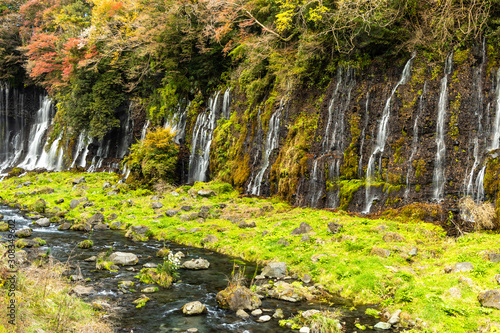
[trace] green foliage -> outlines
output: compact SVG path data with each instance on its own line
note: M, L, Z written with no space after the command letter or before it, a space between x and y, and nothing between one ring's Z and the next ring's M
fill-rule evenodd
M162 180L172 183L176 182L175 174L176 162L177 164L178 147L173 141L175 134L169 129L160 128L147 133L145 139L141 142L132 145L129 155L123 160L123 164L131 171L135 179L150 184Z

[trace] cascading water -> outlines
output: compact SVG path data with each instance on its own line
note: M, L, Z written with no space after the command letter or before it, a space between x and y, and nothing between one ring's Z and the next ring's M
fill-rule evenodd
M164 126L165 129L170 128L171 132L175 132L174 141L177 145L184 141L185 135L185 130L187 118L187 112L191 103L192 102L188 102L184 108L181 104L178 105L175 113L170 117L166 119Z
M280 124L282 113L284 106L284 102L282 98L278 111L274 112L269 121L269 125L265 143L265 147L262 158L262 163L260 168L255 177L251 179L249 183L247 188L247 192L254 195L261 195L261 187L264 175L269 166L270 161L270 157L273 151L279 147L279 134Z
M368 125L369 119L369 110L370 92L368 91L366 98L365 107L364 124L361 135L361 141L360 148L359 152L360 156L358 164L358 177L362 178L363 176L363 169L362 165L363 159L363 151L365 140L365 135L366 129Z
M440 202L443 198L445 181L444 169L446 148L445 145L445 118L448 101L448 92L447 88L448 82L448 75L452 73L453 57L453 52L447 56L445 65L444 76L441 82L440 94L438 104L438 113L436 131L436 141L437 147L433 177L433 199Z
M38 163L44 152L44 140L43 140L51 121L52 108L52 104L49 98L45 97L42 102L40 108L37 112L34 122L30 130L29 139L29 144L26 156L23 162L22 162L17 166L30 170L34 169L37 167L45 167L40 163Z
M499 148L500 148L500 66L497 72L496 93L496 112L495 119L493 124L492 135L491 141L490 150L495 150Z
M74 154L74 158L70 167L73 168L77 166L80 167L84 168L86 165L86 158L89 151L88 146L89 146L88 142L89 140L85 132L81 132L78 139L77 147ZM79 159L80 163L76 164Z
M427 82L425 82L422 92L419 99L419 105L418 112L415 117L413 128L413 136L410 156L408 162L408 168L406 178L406 186L405 190L404 195L405 200L407 200L409 195L410 189L410 176L413 171L413 164L412 166L413 159L417 151L418 147L418 123L421 113L424 108L425 100L425 95L427 92Z
M223 97L222 116L227 119L229 119L231 115L230 105L231 101L231 97L230 95L231 91L231 87L230 87L226 89L226 90Z
M42 154L36 164L36 168L44 168L48 170L63 171L63 159L64 155L62 147L60 149L61 136L59 136L51 145L48 149L48 143L45 144Z
M369 213L374 200L376 199L376 195L373 193L371 184L375 178L376 171L375 168L375 163L376 155L380 153L380 159L384 150L388 134L388 125L391 109L391 101L399 86L407 83L411 75L411 66L415 55L414 53L405 66L400 80L393 89L389 97L386 102L382 113L382 117L378 128L375 146L368 162L366 180L366 195L365 193L366 200L364 214ZM381 166L379 161L379 163L379 169Z
M150 120L148 118L144 124L143 128L141 132L141 136L140 141L143 141L145 139L147 132L148 129L150 124Z
M209 108L208 112L203 112L198 115L193 132L193 136L191 144L191 152L189 160L189 169L188 182L201 181L206 181L208 177L207 172L208 172L210 153L210 148L213 136L213 132L217 125L217 121L220 117L221 112L220 91L209 99Z

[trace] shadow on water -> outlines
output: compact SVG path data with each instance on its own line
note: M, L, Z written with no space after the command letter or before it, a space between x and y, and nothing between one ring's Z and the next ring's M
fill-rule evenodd
M215 300L217 292L225 288L235 265L243 266L251 278L256 269L256 264L206 250L167 242L165 246L175 252L182 251L186 256L183 260L201 257L210 261L210 269L195 271L179 269L180 278L172 287L147 295L151 299L143 308L137 308L131 303L141 295L140 291L149 285L140 282L134 277L145 263L161 263L162 259L156 257L156 251L164 245L159 241L134 242L124 237L124 231L94 231L91 237L95 245L90 249L81 249L77 247L78 243L88 238L88 234L81 232L57 230L57 226L53 224L49 227L39 227L35 225L18 210L0 206L0 214L4 215L4 220L15 220L17 230L30 226L33 230L32 238L39 237L47 241L47 245L38 249L43 254L49 247L53 257L62 262L69 261L73 275L80 269L84 279L91 278L87 284L95 289L96 293L86 298L87 301L104 300L116 309L111 313L118 332L182 332L190 328L198 328L200 333L239 332L265 333L274 332L298 332L293 330L280 327L277 318L265 323L256 322L257 316L246 320L239 319L233 312L220 309ZM139 263L135 267L136 273L121 267L118 272L96 271L94 262L86 262L85 259L107 250L112 246L114 251L131 252L139 256ZM286 319L300 311L311 309L335 309L323 304L303 302L295 303L265 298L262 303L263 314L272 315L277 308L281 308ZM378 320L363 313L366 307L350 310L339 306L343 313L342 321L346 332L353 332L358 330L354 325L356 320L365 325L373 326ZM185 304L192 301L199 301L207 306L208 313L200 316L184 316L179 309ZM133 280L135 292L123 292L118 286L118 281ZM362 332L376 332L373 330L367 329ZM385 332L397 332L394 330Z

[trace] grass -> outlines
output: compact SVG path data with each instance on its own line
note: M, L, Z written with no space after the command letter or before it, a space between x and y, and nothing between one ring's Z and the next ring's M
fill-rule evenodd
M402 309L402 318L415 321L417 317L425 322L429 332L475 332L489 323L500 322L500 310L482 308L477 300L478 292L499 287L492 277L500 272L500 263L491 263L483 258L485 251L500 251L499 236L491 231L480 231L468 234L456 239L448 238L441 227L420 221L411 214L375 219L350 216L344 213L293 207L276 198L264 199L241 197L225 183L195 183L193 187L185 186L176 189L180 196L165 194L159 199L164 208L155 211L151 206L153 191L122 186L118 195L107 196L108 189L101 188L106 181L116 185L119 176L105 173L83 174L87 182L73 187L71 180L82 174L63 172L40 174L30 173L20 178L9 178L0 183L0 191L4 200L12 205L19 203L29 208L41 197L47 202L46 212L55 212L55 206L66 212L66 218L77 223L83 222L101 208L105 217L113 213L118 215L117 220L128 226L141 224L150 227L149 235L160 240L168 240L192 246L202 247L263 264L273 261L285 261L292 273L311 275L315 283L320 283L331 292L352 300L357 304L378 304L389 311ZM464 260L474 264L474 271L455 274L445 274L444 269ZM301 242L301 236L289 235L302 222L308 222L314 229L308 242ZM211 206L208 219L183 221L178 216L198 211L201 206ZM87 197L95 206L84 208L82 204L69 211L70 199ZM188 204L195 210L170 217L159 214L169 209L177 209ZM55 192L15 197L17 191L29 193L35 189L53 187ZM218 195L211 198L192 197L201 188L213 189ZM334 235L328 232L328 222L343 223L343 231ZM373 247L391 250L391 255L385 258L370 254ZM256 227L243 229L237 227L240 220L255 222ZM14 189L17 185L29 180L34 184L27 189ZM453 298L448 291L452 287L461 291L461 298ZM405 239L382 239L388 233L397 233ZM217 236L217 242L201 242L209 234ZM418 248L418 255L411 258L408 254L413 247ZM460 277L472 279L470 284L458 281ZM283 239L290 243L289 247L277 242ZM64 197L64 203L56 206L55 201ZM201 228L196 232L189 232L194 228ZM270 232L263 236L264 231Z
M6 280L13 273L6 273L7 265L5 255L0 262L0 284L2 288L0 294L0 304L2 308L0 312L0 332L73 332L86 333L96 332L109 333L113 332L112 327L101 319L98 314L92 309L91 305L87 304L77 297L68 294L72 286L62 276L65 267L59 264L55 264L50 261L43 262L39 261L29 267L21 268L16 274L17 281L15 295L17 310L15 325L10 324L6 309L9 303L8 290L11 284ZM1 244L0 252L4 253L7 249Z

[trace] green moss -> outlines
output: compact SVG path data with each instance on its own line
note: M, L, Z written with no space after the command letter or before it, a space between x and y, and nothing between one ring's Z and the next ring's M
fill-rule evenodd
M453 60L456 65L458 66L465 62L468 58L470 51L470 49L465 49L463 50L459 50L454 52L453 56Z
M358 114L354 114L349 121L350 125L351 138L351 142L349 146L344 153L344 157L340 172L342 179L352 179L357 178L358 165L359 161L359 157L357 153L357 143L359 139L361 132L359 125L360 118Z
M85 240L81 242L78 245L79 248L87 249L92 247L93 245L93 241L91 240Z
M365 180L354 179L352 180L343 180L339 181L337 185L339 190L339 208L347 211L348 207L352 200L354 195L361 187L365 185Z

